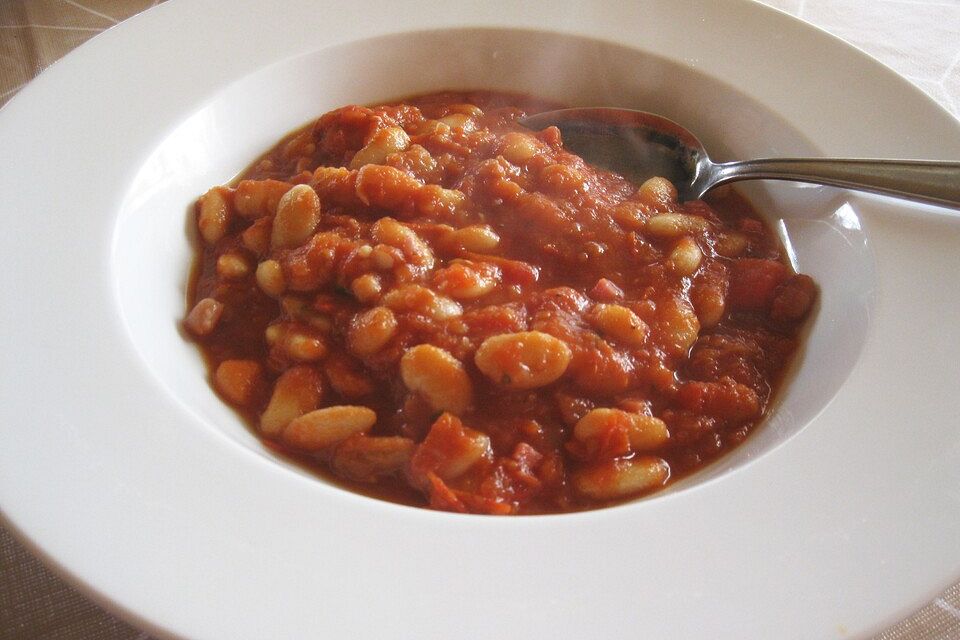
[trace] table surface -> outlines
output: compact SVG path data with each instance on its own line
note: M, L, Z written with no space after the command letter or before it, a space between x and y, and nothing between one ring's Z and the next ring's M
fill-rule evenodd
M960 0L763 0L767 4L805 20L857 46L918 86L960 119ZM150 636L115 618L59 579L0 526L0 640L29 638L99 640L148 640ZM89 38L131 16L158 4L163 0L0 0L0 106L45 68ZM874 640L933 640L960 639L960 584L955 585L907 619L877 635Z

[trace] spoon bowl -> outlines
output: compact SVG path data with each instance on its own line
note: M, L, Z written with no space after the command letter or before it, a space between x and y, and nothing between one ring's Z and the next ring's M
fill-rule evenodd
M676 186L680 201L699 199L715 187L735 181L755 179L775 179L814 183L859 190L960 209L960 162L940 162L920 160L791 158L770 158L717 164L710 159L702 143L687 129L673 121L653 113L627 109L592 107L555 110L532 115L520 120L520 124L534 130L555 126L560 129L566 147L592 163L617 172L638 183L655 176L667 178Z

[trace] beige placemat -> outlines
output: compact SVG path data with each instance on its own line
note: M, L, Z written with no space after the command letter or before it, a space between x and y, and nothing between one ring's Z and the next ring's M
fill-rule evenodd
M960 117L960 0L765 0L766 3L808 20L863 49L915 83L952 112ZM55 640L149 640L150 636L115 618L59 579L0 526L0 640L44 639ZM0 106L16 93L18 89L52 63L99 32L163 0L0 0ZM960 640L960 584L953 586L908 619L879 634L874 640Z

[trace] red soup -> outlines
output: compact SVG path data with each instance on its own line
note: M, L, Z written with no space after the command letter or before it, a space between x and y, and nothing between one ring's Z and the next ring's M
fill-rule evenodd
M479 93L435 94L377 107L348 106L326 114L310 126L285 138L231 186L215 186L198 200L197 219L200 239L185 325L206 355L216 392L243 415L267 445L354 491L419 507L487 514L554 513L603 507L655 491L740 444L761 420L796 346L798 331L816 296L814 283L788 267L777 239L734 192L706 201L677 202L674 186L658 177L637 185L565 151L559 130L529 131L515 121L545 104L519 96Z

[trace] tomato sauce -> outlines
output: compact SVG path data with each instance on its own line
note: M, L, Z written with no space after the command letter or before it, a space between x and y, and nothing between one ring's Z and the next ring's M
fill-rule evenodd
M742 442L761 422L796 348L800 330L817 294L811 278L790 271L776 236L731 189L706 201L677 202L674 186L660 177L638 185L567 152L557 128L533 132L516 123L521 116L558 105L525 96L485 92L446 92L373 107L347 106L284 138L231 185L214 187L197 202L199 241L185 325L204 351L217 393L238 410L271 449L356 492L402 503L451 511L496 514L554 513L603 507L648 494L703 466Z

